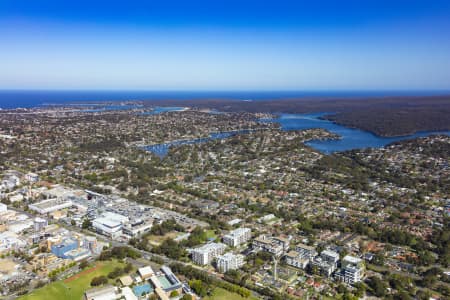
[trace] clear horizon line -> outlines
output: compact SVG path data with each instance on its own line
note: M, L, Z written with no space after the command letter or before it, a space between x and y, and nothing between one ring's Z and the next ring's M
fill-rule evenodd
M139 89L125 88L121 89L113 88L109 89L105 88L94 89L90 88L78 88L74 89L68 88L0 88L0 91L43 91L47 92L58 91L66 91L75 92L79 91L86 92L84 91L115 92L113 91L122 92L133 91L146 92L450 92L450 89L430 89L426 88L422 89Z

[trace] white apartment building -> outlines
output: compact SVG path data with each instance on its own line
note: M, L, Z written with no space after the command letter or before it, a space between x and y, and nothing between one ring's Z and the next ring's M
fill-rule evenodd
M281 255L285 249L284 247L284 243L281 243L277 240L275 238L264 235L261 235L253 240L252 245L254 249L260 250L268 252L277 256Z
M361 281L362 279L363 273L363 269L353 266L349 265L341 269L341 271L336 273L335 276L337 279L342 281L343 282L353 285L353 284Z
M220 272L225 273L229 270L233 270L238 269L244 265L245 264L244 260L244 256L240 254L234 254L230 252L227 253L223 255L222 255L217 258L217 267Z
M364 263L362 259L350 255L346 255L342 260L341 265L342 263L342 267L344 267L350 265L356 266L359 267L364 267Z
M285 260L286 264L297 268L304 269L305 269L308 264L310 260L309 258L301 255L302 254L296 251L291 251L285 255Z
M353 285L353 284L361 281L364 273L364 262L359 258L348 255L342 259L340 272L337 272L335 276L339 280Z
M336 267L338 260L339 262L339 255L337 252L329 250L323 250L320 255L323 261L324 261L332 265L335 265Z
M317 256L317 252L314 247L300 243L296 246L295 251L298 252L300 257L302 258L306 258L311 259Z
M247 242L251 237L251 229L249 228L239 228L237 229L232 231L223 237L223 242L228 245L234 247L239 246L239 245Z
M290 244L290 238L287 238L279 236L277 237L272 237L272 241L273 239L274 243L276 243L282 246L284 252L287 252L289 250Z
M311 262L311 264L312 266L317 268L322 275L325 276L329 277L336 269L336 264L331 264L323 259L322 257L315 257Z
M256 221L259 223L263 223L271 220L276 218L277 217L273 214L269 214L267 215L266 215L262 217L261 217Z
M191 254L192 254L192 259L194 263L201 265L205 265L210 264L213 260L215 258L224 253L226 246L225 244L221 243L210 243L193 250Z
M329 250L325 250L321 252L320 257L314 257L311 261L312 266L317 267L322 275L327 276L329 277L337 268L337 263L339 260L339 254L336 252Z

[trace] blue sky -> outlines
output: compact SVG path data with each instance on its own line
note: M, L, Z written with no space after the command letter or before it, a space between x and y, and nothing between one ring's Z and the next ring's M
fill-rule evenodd
M242 0L212 1L102 1L0 0L0 89L133 89L156 90L414 90L450 89L450 1L380 0L348 1L344 0L312 1L248 1Z

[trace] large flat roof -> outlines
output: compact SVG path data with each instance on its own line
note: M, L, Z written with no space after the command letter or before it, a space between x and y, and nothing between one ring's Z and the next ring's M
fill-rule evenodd
M329 250L325 250L320 254L322 255L331 256L329 257L339 258L339 254L336 252Z
M52 198L54 199L50 199L46 200L36 203L31 204L30 206L34 206L39 208L42 209L50 208L54 206L62 205L63 204L67 204L67 205L71 204L71 201L59 198Z
M133 280L131 276L127 275L125 276L123 276L119 278L120 281L123 285L128 286L133 284Z
M296 245L296 247L311 251L315 250L315 248L311 246L305 245L307 244L300 243Z
M347 255L342 259L344 260L354 264L357 264L361 262L362 260L360 258L348 255Z
M93 221L103 225L111 228L120 226L122 225L121 222L107 218L103 217L101 217L96 219Z
M138 271L141 276L150 276L154 274L154 273L153 269L149 266L147 266L145 267L139 268Z

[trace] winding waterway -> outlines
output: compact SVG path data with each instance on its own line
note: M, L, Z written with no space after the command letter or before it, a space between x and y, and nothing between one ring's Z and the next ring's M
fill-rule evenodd
M152 111L144 112L143 111L142 115L154 115L166 112L170 112L183 111L187 109L184 107L155 107Z
M209 137L199 138L187 140L179 140L161 144L150 145L141 147L145 150L149 151L161 158L165 157L168 153L170 147L175 146L203 143L209 141L213 140L217 140L231 137L240 134L245 134L250 132L252 130L238 130L236 131L229 131L225 132L211 133Z
M281 126L282 130L300 130L316 128L321 128L340 136L340 139L312 140L306 143L306 144L323 153L330 154L335 152L373 147L374 148L382 147L394 142L404 140L420 137L424 137L435 134L441 134L450 135L450 131L433 131L419 132L412 135L397 137L384 137L378 136L370 132L343 126L327 120L319 118L330 113L312 113L310 114L280 114L278 118L270 119L264 119L261 121L270 122L278 122Z
M262 122L275 122L280 124L282 130L301 130L317 128L321 128L340 136L341 139L310 140L306 144L319 151L326 154L348 150L368 148L379 148L394 142L437 134L450 135L450 131L433 131L419 132L411 135L396 137L381 137L367 131L347 127L340 125L328 120L321 119L319 118L330 113L324 113L296 114L279 114L277 118L265 119L261 119ZM168 153L170 147L184 145L203 143L211 140L215 140L227 138L240 134L245 134L250 132L250 130L233 131L213 133L208 137L173 141L167 143L144 146L142 148L155 154L161 158L165 157ZM181 107L156 107L153 111L143 114L156 114L173 111L181 111L185 109Z

